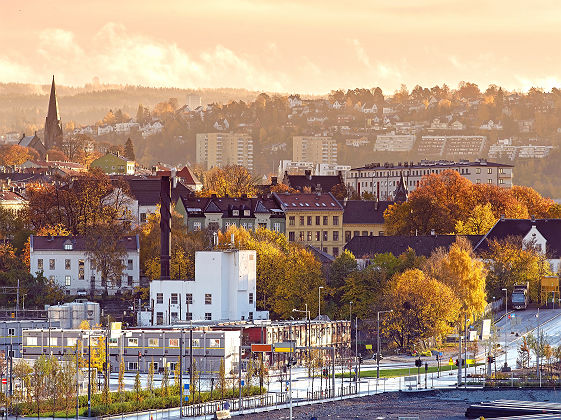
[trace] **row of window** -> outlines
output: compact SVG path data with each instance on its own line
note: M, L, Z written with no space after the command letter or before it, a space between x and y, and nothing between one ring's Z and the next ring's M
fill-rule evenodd
M56 259L52 258L53 259L49 259L49 270L56 270ZM44 270L44 260L40 257L37 261L37 267L40 271ZM126 270L133 270L133 260L128 258L126 265ZM65 259L64 264L65 270L71 270L71 259ZM84 267L84 260L79 260L78 264L80 269ZM93 261L90 261L91 269L95 270L94 266Z
M69 275L65 275L65 286L69 288L72 284L72 277ZM127 274L126 278L126 282L127 286L132 287L133 285L133 276ZM115 282L115 286L119 288L123 286L122 278L118 277ZM49 278L53 283L55 280L55 276L50 275ZM95 283L95 276L92 276L91 280L90 281L94 283ZM102 281L102 286L105 287L105 283L106 282ZM79 280L84 280L84 279L83 275Z
M170 305L179 305L179 293L170 293ZM163 293L156 293L156 304L164 304ZM193 303L193 296L190 292L185 295L185 303L188 305ZM212 304L212 294L205 294L205 304L209 305ZM251 291L248 295L248 304L254 304L254 295Z
M302 226L306 225L313 226L314 216L299 216L299 225ZM315 225L318 226L320 225L320 221L323 221L323 225L328 225L329 220L329 216L315 216ZM296 226L296 216L289 216L289 226ZM339 225L339 216L332 216L333 221L333 225L335 226Z
M298 239L300 241L304 241L311 242L315 240L316 242L327 241L329 240L329 231L300 231ZM336 242L339 241L339 231L332 231L332 240ZM296 232L288 232L289 241L296 241Z
M359 236L374 236L374 232L362 231L363 232L357 231L345 231L345 242L349 242L352 238L352 237ZM379 231L377 236L384 236L384 231Z
M206 347L211 348L221 348L221 342L220 338L209 338L207 340ZM62 337L47 337L45 346L58 346L62 341ZM164 345L165 344L164 340L160 343L160 338L147 338L147 347L160 347L160 344ZM28 336L26 339L26 346L38 346L38 337L34 336ZM179 348L179 338L169 338L167 341L167 347L174 348ZM139 338L128 338L126 343L127 347L139 347ZM66 337L66 347L75 347L78 339L75 337ZM192 341L192 346L197 348L202 347L201 345L202 339L198 338L194 338ZM118 346L118 338L109 338L109 344L112 348ZM92 337L92 346L94 341L99 339L95 337Z
M468 174L468 168L462 168L459 170L456 168L443 168L441 169L435 169L417 170L405 171L404 176L422 176L427 175L433 173L440 173L446 170L452 169L463 174ZM394 176L395 177L401 175L401 171L374 171L376 172L366 173L352 172L350 175L351 178L368 177L377 177L377 178ZM497 170L499 174L504 174L504 168L498 168ZM481 168L475 168L475 174L481 174ZM492 175L493 169L491 168L487 168L487 173Z

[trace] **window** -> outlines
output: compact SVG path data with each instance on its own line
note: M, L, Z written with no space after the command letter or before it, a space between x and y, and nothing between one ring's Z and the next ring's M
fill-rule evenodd
M171 338L173 339L169 339L168 344L169 347L179 347L179 339L177 338Z
M481 180L480 179L476 179L476 184L480 184L481 182Z
M65 286L69 287L71 284L71 277L70 275L66 275L65 278Z
M504 174L504 168L498 168L498 173L500 174Z
M109 341L109 343L108 341L110 347L118 347L118 338L116 337L111 338L110 336Z
M333 231L333 241L338 241L339 239L339 232L337 231Z
M295 224L295 216L289 216L289 224L290 226L294 226Z
M249 295L249 304L253 304L254 302L254 296L252 292L250 292Z
M487 172L488 174L492 174L492 168L488 168Z
M84 280L85 276L85 265L84 260L79 260L79 271L78 275L80 280Z
M132 259L128 259L127 262L127 270L133 270L133 261Z
M8 336L15 336L15 328L8 328Z
M145 223L147 218L146 213L140 213L140 221L141 223Z
M148 346L151 347L158 347L159 343L159 339L157 338L149 338L148 341Z
M200 231L201 229L201 223L199 220L198 222L194 222L193 225L193 230L196 231Z
M127 345L130 347L138 347L138 338L128 338Z
M476 174L480 174L481 172L481 168L476 168Z
M178 313L176 312L171 312L170 315L171 321L174 322L178 321Z
M299 232L299 239L300 241L304 241L305 237L305 233L306 232L303 231Z
M488 184L492 184L493 182L493 180L492 179L488 179Z
M193 304L193 296L190 292L189 294L186 294L186 304Z
M205 320L211 320L212 318L212 314L210 313L205 313Z
M333 216L333 225L337 226L339 223L339 216Z
M29 346L37 346L37 337L32 337L28 336L27 338L26 336L26 345Z
M248 319L251 321L253 321L253 312L250 311L248 315Z
M362 236L368 236L368 231L362 231Z
M127 285L130 287L134 286L133 285L133 276L128 275L127 278Z
M186 319L187 321L191 321L193 319L192 314L191 312L187 312L186 315Z
M321 233L320 231L316 231L315 234L315 239L318 243L321 239Z
M55 259L50 259L49 262L49 269L51 270L55 270Z
M68 337L67 339L66 337L67 347L76 347L77 342L77 338L75 337Z
M312 241L313 236L312 231L307 231L307 241L310 242Z
M211 348L220 348L220 339L209 339L208 347Z
M205 304L208 305L212 304L212 294L205 294Z
M159 304L163 304L163 293L157 293L156 296L156 303Z
M162 325L163 323L163 312L157 312L156 317L156 324L158 325Z
M274 224L273 222L273 231L278 232L280 232L281 228L281 226L279 222L275 222ZM265 227L267 226L262 226Z
M71 242L66 242L64 245L64 249L67 250L72 250L73 248L73 246Z
M312 225L312 216L307 216L307 225L310 226Z
M351 231L345 231L345 242L349 242L351 239Z
M232 215L235 216L239 216L239 210L237 209L233 210L232 211Z
M69 259L65 259L65 268L66 270L70 270L71 268L71 260Z
M289 241L295 241L295 232L289 232Z
M324 231L322 232L323 234L323 241L328 241L328 231Z
M176 293L171 293L171 302L169 302L173 305L177 305L178 303L178 294Z
M128 364L128 369L131 370L138 370L138 364L135 360L135 362L129 361Z
M244 211L244 216L250 216L250 210L246 209Z
M316 216L315 219L315 225L320 225L320 216Z
M328 216L323 216L323 225L328 225Z
M38 259L37 262L37 266L38 270L43 270L43 259Z
M499 179L499 184L504 184L504 179L500 178L502 179Z
M200 339L196 338L193 338L192 341L192 347L196 348L200 348L201 346Z
M305 221L305 217L304 216L300 216L299 218L299 222L300 226L303 226Z

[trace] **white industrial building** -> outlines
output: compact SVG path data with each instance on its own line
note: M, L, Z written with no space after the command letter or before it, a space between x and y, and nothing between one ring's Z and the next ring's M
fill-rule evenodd
M101 275L94 266L92 260L88 255L85 238L80 236L40 236L30 235L30 273L34 275L41 273L48 279L54 282L63 288L68 295L103 294L106 286L102 283ZM107 288L110 295L127 290L132 291L139 283L140 267L139 254L140 248L138 235L133 236L124 236L121 240L121 244L127 255L123 259L124 269L120 278L108 282Z
M75 329L79 328L82 321L88 321L89 325L92 327L100 324L100 304L95 302L90 302L85 299L79 299L74 302L49 306L47 308L49 322L63 329Z
M261 319L268 319L268 311L256 311L256 252L252 250L218 250L195 252L195 280L153 280L150 285L151 325L168 325L183 321L197 320L216 321L231 321Z

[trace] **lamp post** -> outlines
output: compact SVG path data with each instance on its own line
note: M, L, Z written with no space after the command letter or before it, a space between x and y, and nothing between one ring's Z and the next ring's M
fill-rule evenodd
M377 314L377 356L376 354L377 362L377 379L379 379L379 375L380 349L380 336L379 331L380 327L379 326L380 318L380 314L383 313L390 313L394 311L392 310L388 310L384 311L378 311Z
M325 286L319 286L318 289L318 319L321 320L321 289L325 288L323 287Z
M504 332L505 338L505 362L504 366L506 367L508 366L507 361L507 348L508 350L507 341L507 330L506 326L507 322L508 306L507 294L507 290L508 289L504 288L501 290L505 292L505 323L504 328L505 334Z

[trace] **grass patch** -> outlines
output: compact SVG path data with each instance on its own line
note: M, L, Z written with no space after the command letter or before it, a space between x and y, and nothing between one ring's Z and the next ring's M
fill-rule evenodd
M380 378L390 378L402 376L417 375L417 367L408 368L380 369ZM376 377L376 369L371 370L363 370L359 373L361 378ZM440 372L443 373L456 370L458 368L454 365L452 366L446 365L440 367ZM335 375L337 379L342 377L347 378L354 377L354 373L345 372L344 374L339 373ZM434 373L438 372L438 366L429 366L427 373ZM424 374L425 372L424 366L419 369L419 374ZM469 365L468 368L472 367L475 365ZM483 364L476 364L475 366L479 366Z

